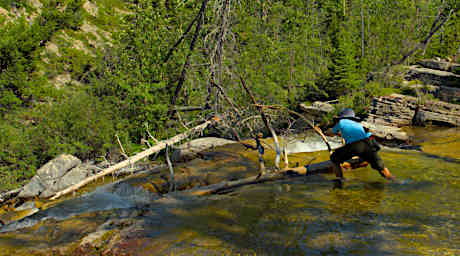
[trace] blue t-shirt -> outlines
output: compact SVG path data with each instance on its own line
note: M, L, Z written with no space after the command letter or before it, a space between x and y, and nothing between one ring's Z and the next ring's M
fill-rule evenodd
M365 139L371 136L371 133L366 133L362 125L358 122L347 119L342 119L333 127L333 131L336 135L340 130L341 134L341 135L344 139L346 144L349 144L360 140Z

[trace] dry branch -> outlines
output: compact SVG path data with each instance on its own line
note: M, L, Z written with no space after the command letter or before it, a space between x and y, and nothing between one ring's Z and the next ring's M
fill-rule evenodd
M250 97L254 105L256 105L261 115L263 121L265 125L270 132L273 138L275 146L276 157L275 160L275 166L279 171L280 153L280 148L278 138L267 117L262 107L258 106L257 102L254 96L250 90L247 86L243 78L240 75L240 80L243 87L246 91Z
M196 132L201 131L214 121L219 121L215 118L212 120L206 121L206 122L191 129L181 134L177 135L170 139L160 142L154 146L127 159L119 163L105 169L99 173L88 178L55 194L50 200L54 200L62 196L77 190L82 187L89 183L107 175L112 173L117 170L127 166L144 158L165 148L167 144L171 145L183 140L190 136Z
M180 78L174 92L174 94L171 101L171 106L175 105L178 97L179 97L180 92L185 81L187 70L189 68L190 64L190 59L194 49L203 21L207 4L209 0L203 0L202 3L200 10L199 15L198 21L195 28L195 32L191 41L189 49L189 52L186 58L186 60L183 66ZM168 115L172 117L175 112L176 112L173 108Z
M303 120L314 129L315 132L318 133L327 146L330 154L332 153L332 149L326 137L319 127L314 125L313 123L304 116L301 114L281 106L269 106L265 105L255 104L257 106L261 108L280 109L282 109L288 112L289 113L299 117Z
M165 154L168 167L170 171L170 175L169 184L170 184L169 188L169 192L171 192L175 190L175 186L174 171L172 164L169 157L169 146L170 145L166 144L166 152Z
M399 65L403 63L406 59L412 55L418 50L427 46L431 39L442 26L449 20L453 13L455 13L460 8L455 8L457 9L451 9L450 11L444 19L438 24L438 23L441 19L442 15L442 12L439 14L433 23L429 33L424 40L423 40L418 44L410 51L402 57L399 61L394 63L393 65Z

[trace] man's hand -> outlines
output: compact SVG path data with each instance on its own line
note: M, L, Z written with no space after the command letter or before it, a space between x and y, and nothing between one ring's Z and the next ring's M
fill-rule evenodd
M335 136L335 134L333 132L332 128L327 129L324 133L325 135L330 136Z

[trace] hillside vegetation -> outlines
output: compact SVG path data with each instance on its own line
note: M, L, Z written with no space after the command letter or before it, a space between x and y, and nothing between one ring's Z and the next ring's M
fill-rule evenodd
M459 1L423 0L331 0L321 1L287 0L280 1L206 0L193 1L171 0L38 0L23 1L0 0L0 132L0 191L18 186L32 176L37 168L60 153L71 153L82 159L98 159L115 156L118 149L117 136L130 154L143 148L140 140L148 140L147 129L157 140L169 137L185 129L183 124L189 125L216 114L232 115L234 105L249 111L249 100L240 85L240 77L249 85L258 98L267 104L280 105L295 108L298 102L339 98L341 106L353 106L362 114L371 96L384 94L398 89L398 75L404 71L398 64L410 64L421 58L458 57L460 37ZM187 106L201 106L203 111L177 112L173 109Z

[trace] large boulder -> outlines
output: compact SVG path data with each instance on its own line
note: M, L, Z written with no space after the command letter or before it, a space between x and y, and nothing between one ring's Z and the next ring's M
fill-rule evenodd
M416 95L423 95L423 93L428 93L432 95L436 98L442 101L444 101L450 103L459 104L460 102L460 88L451 87L443 86L438 86L418 84L410 84L409 82L405 81L404 80L403 84L405 87L414 90Z
M212 137L206 137L193 140L176 147L176 149L173 153L171 159L172 161L177 162L190 160L198 157L200 152L219 146L227 145L228 144L235 143L235 141L220 138Z
M71 169L81 163L81 160L71 155L66 154L62 154L50 161L40 168L30 182L24 186L18 197L23 198L29 198L38 196L44 191L48 188L52 186L60 179Z
M77 183L86 178L90 176L97 171L97 167L90 165L80 165L75 167L70 170L62 177L58 179L52 184L45 189L39 196L41 198L48 198L54 195L58 192Z
M334 109L333 105L328 102L315 101L310 105L305 104L303 103L299 104L299 108L302 110L305 117L310 120L314 120L316 122L321 122L324 116L333 111L334 111Z

